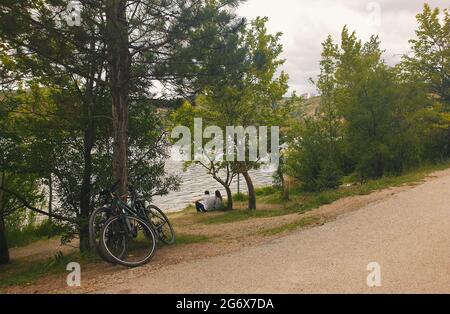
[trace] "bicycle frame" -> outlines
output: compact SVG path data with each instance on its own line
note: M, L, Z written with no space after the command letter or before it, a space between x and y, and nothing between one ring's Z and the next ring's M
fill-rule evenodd
M168 244L172 244L174 242L175 236L173 228L168 219L160 209L153 205L147 206L147 202L137 192L132 186L128 186L129 192L129 203L126 198L118 196L115 183L109 190L102 191L100 195L106 197L103 204L108 207L110 213L108 218L114 216L118 218L121 225L119 232L127 234L127 237L134 237L134 233L136 229L131 222L132 218L138 218L142 221L154 232L158 239ZM168 227L164 229L167 223ZM165 233L169 232L168 235Z
M131 201L131 206L129 205L119 197L115 193L111 192L112 202L112 207L118 210L118 214L121 216L131 216L139 218L147 222L150 227L153 229L155 228L147 216L143 211L143 208L137 207L137 198L134 194ZM131 227L128 220L126 220L126 224L128 228L128 231L131 231Z

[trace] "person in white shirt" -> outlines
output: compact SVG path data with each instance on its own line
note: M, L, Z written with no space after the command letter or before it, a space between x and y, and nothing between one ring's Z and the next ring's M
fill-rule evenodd
M204 195L203 199L196 201L195 204L197 211L197 212L201 212L205 213L209 211L214 209L215 202L216 200L215 196L211 196L209 191L205 191L205 195Z

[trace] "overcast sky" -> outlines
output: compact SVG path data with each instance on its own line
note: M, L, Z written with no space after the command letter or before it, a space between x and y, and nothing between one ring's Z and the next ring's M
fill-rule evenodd
M408 40L413 37L417 25L415 15L421 11L423 6L424 0L380 0L376 1L366 0L247 0L238 10L239 14L250 19L260 16L270 17L268 27L270 32L283 32L282 42L284 47L283 57L287 60L284 67L290 77L290 85L292 90L296 90L298 94L308 93L316 93L314 86L307 80L311 77L315 78L319 71L319 64L321 49L321 43L330 33L337 42L343 26L347 24L351 30L355 30L359 38L366 39L372 34L379 34L382 44L382 48L386 50L384 58L390 65L399 61L401 55L407 52L409 47ZM427 0L431 6L444 8L450 6L450 0Z

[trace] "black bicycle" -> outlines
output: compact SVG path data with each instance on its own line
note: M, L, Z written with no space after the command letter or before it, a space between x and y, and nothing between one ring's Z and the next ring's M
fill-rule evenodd
M90 216L89 227L91 247L94 247L102 258L109 262L116 263L131 267L139 266L148 262L153 255L156 248L156 238L164 243L171 244L175 242L175 234L172 226L166 215L157 207L153 205L145 206L145 200L139 196L135 189L129 186L129 190L131 195L131 202L128 204L114 192L116 184L110 190L104 191L100 194L107 199L104 202L104 206L94 211Z
M166 244L170 245L174 243L176 238L175 233L173 227L168 218L161 209L156 206L152 204L147 206L144 198L140 196L134 188L130 185L129 189L132 196L132 205L140 217L148 222L153 228L159 240Z

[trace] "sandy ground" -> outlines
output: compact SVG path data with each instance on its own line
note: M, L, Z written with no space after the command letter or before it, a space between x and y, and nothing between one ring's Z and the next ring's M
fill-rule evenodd
M422 185L397 187L376 192L369 195L349 197L306 213L276 217L253 219L221 225L207 225L198 223L196 214L181 214L170 217L175 223L177 233L204 235L212 238L209 242L166 247L159 250L152 262L135 270L100 262L82 265L82 287L74 289L65 284L66 274L49 275L31 284L5 288L0 293L195 293L251 293L266 292L287 293L310 292L450 292L450 169L432 174ZM62 249L56 240L28 247L11 250L12 258L32 260L49 256ZM261 236L260 231L282 225L309 216L319 217L316 224L305 229L274 237ZM375 261L381 265L382 287L368 289L366 281L368 275L367 264Z
M436 178L425 183L366 206L358 210L341 215L335 220L324 225L299 231L263 244L228 254L170 266L142 277L96 292L117 293L290 293L313 292L323 293L334 292L340 293L349 292L366 293L393 292L397 293L442 292L450 292L450 173L446 170ZM367 284L367 265L372 262L377 262L381 268L381 287L369 288Z
M61 245L60 239L54 238L56 239L42 240L38 241L24 247L10 248L10 254L12 259L15 260L27 259L28 260L41 260L53 257L57 252L68 253L72 251L78 247L78 241L74 240L70 245Z

